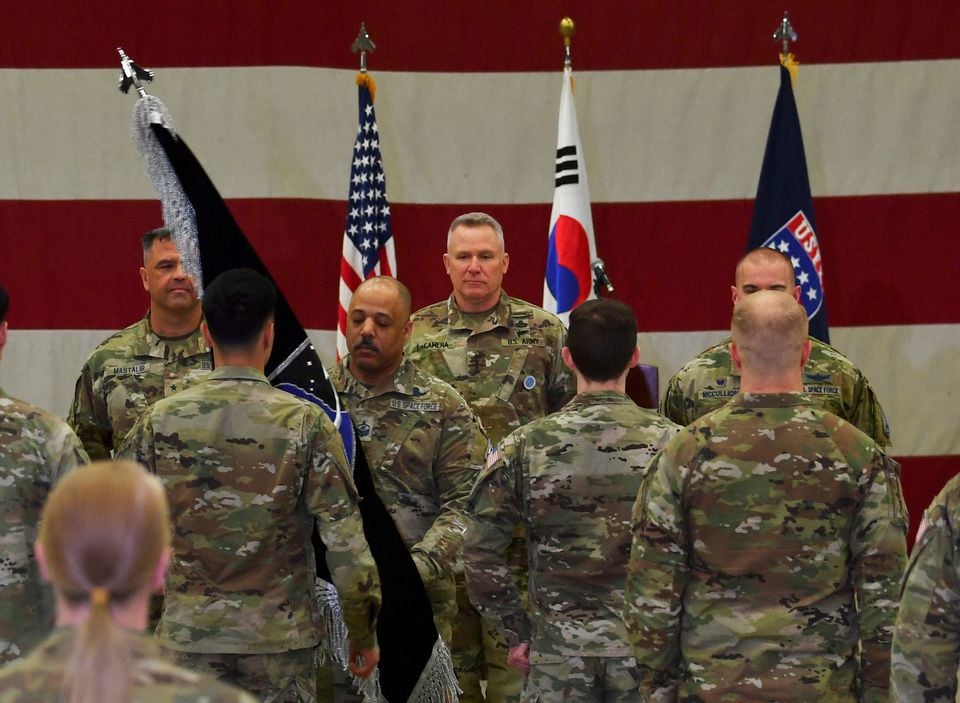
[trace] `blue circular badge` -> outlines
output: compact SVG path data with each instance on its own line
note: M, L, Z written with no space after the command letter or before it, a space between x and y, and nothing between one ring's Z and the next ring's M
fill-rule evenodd
M523 379L523 385L526 390L532 390L536 386L537 380L531 375L529 375Z

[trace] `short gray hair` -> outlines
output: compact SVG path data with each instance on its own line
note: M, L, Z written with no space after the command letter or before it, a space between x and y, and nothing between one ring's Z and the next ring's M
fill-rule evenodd
M501 246L505 248L505 243L503 231L499 222L487 213L481 212L470 212L461 215L454 219L449 228L447 240L447 249L449 249L453 231L459 226L474 227L488 226L495 230Z

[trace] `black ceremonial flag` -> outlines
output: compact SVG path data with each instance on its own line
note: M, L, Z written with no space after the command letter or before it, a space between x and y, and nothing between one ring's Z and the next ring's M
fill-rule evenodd
M408 701L428 663L438 638L429 601L412 559L391 517L375 492L363 451L354 433L353 444L355 448L354 476L361 498L360 507L366 536L379 571L382 590L382 606L378 620L377 633L381 656L379 664L381 689L384 697L393 703ZM240 267L253 268L274 280L231 214L225 203L196 158L181 138L160 125L151 124L153 130L195 211L202 271L205 286L225 270ZM321 399L330 407L337 407L336 394L306 333L278 286L274 347L265 371L274 385L291 384ZM324 579L331 580L323 554L322 545L318 545L318 570ZM332 266L339 263L339 251L328 256Z

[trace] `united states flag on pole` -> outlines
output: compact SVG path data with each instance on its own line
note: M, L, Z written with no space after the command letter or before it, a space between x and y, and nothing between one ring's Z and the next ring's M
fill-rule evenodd
M351 167L347 219L344 234L340 268L337 349L338 359L347 353L345 334L349 304L353 292L360 283L367 278L378 275L396 276L397 269L389 206L386 195L386 186L379 141L379 134L374 107L375 84L371 76L363 72L357 76L359 99L359 123Z
M748 250L760 247L774 248L787 256L793 264L797 284L801 289L800 301L808 313L810 335L829 344L829 336L824 295L822 260L817 235L801 129L789 71L780 65L780 85L773 114L756 196Z
M572 68L568 65L564 68L559 117L555 177L555 190L550 221L548 255L543 297L543 308L558 314L564 322L568 321L570 311L580 303L593 296L591 263L596 256L596 251L586 170L581 145L574 101Z

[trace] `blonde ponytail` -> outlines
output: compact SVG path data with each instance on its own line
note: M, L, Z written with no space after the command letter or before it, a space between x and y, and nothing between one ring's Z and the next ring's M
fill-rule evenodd
M131 700L132 670L140 649L140 636L117 625L110 608L124 605L129 598L148 589L154 570L170 540L167 502L162 484L134 462L95 462L70 473L53 490L44 509L39 538L54 587L60 597L74 607L89 605L89 615L77 628L65 667L62 687L65 703L126 703Z

